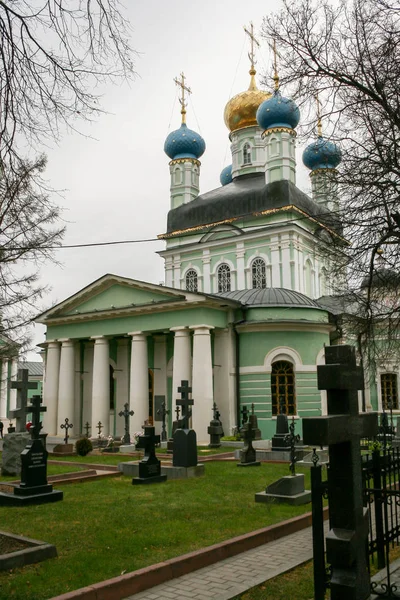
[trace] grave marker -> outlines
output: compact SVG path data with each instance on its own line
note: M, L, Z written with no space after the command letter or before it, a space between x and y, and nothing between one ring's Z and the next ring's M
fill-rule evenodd
M193 413L189 407L194 406L194 399L189 399L189 395L192 391L188 384L188 381L182 380L181 385L178 390L181 394L181 398L176 400L177 407L182 407L182 414L178 427L173 435L173 466L183 467L187 468L197 466L197 437L195 431L189 428L189 419Z
M363 505L360 441L362 437L373 437L378 431L377 415L373 413L358 414L358 391L364 388L364 380L362 368L356 365L355 348L351 346L331 346L325 348L325 365L318 366L318 389L327 391L328 416L303 418L303 435L304 443L314 446L329 445L329 459L328 482L330 530L326 538L326 548L327 560L331 567L331 600L366 600L370 594L370 581L367 568L366 549L368 530L368 511Z
M61 429L65 429L65 434L64 441L67 446L68 443L69 436L68 431L69 429L73 428L73 424L71 423L69 423L69 419L67 418L65 418L65 423L60 425Z
M144 426L144 435L141 435L136 445L136 449L144 449L144 458L139 463L139 477L132 478L132 484L146 484L164 482L166 481L167 477L166 475L161 475L161 464L155 453L155 445L160 443L160 436L155 434L155 430L154 426Z
M134 415L134 411L133 410L129 410L129 404L125 402L124 407L124 411L121 411L118 413L120 417L124 417L125 421L124 430L125 428L125 433L122 440L124 444L128 444L129 445L131 444L130 433L129 421L129 417ZM99 433L100 435L100 430Z
M28 390L36 390L38 386L38 382L29 382L29 373L28 369L18 369L17 374L17 381L11 381L10 388L17 390L17 408L8 412L11 420L13 417L16 421L15 430L18 433L24 432L26 423L26 415L30 412L27 408L28 396Z

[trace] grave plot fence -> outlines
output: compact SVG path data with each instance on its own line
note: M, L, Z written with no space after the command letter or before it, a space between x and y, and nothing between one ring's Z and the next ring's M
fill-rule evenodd
M371 582L371 593L379 597L390 599L400 599L400 588L392 582L390 570L390 554L393 548L400 544L400 448L394 448L384 445L380 445L374 451L362 455L362 465L364 506L369 508L369 534L367 551L369 559L369 567L373 566L380 570L386 568L386 579L381 583ZM313 530L314 578L314 600L324 600L326 591L330 586L330 568L326 563L324 535L323 508L323 498L329 498L329 465L328 476L324 481L322 468L318 463L318 457L314 451L315 460L311 472Z

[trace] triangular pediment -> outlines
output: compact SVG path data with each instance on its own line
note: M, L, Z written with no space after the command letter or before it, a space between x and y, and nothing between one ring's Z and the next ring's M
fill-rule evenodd
M87 314L106 311L141 307L142 306L167 304L171 302L183 302L194 299L197 294L192 294L185 291L162 286L109 274L102 277L47 311L38 316L37 321L42 322L53 318L66 317L79 314Z

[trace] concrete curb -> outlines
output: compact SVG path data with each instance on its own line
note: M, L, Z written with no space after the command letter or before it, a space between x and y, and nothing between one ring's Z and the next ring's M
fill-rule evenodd
M50 600L120 600L178 577L182 576L220 561L294 533L310 526L312 522L312 513L310 512L286 521L236 537L214 545L153 565L95 584L51 598ZM328 508L324 508L324 519L328 519Z
M21 568L27 565L37 563L52 558L57 557L57 551L55 546L51 544L22 536L11 534L0 530L2 536L18 540L22 542L28 543L31 547L1 555L0 556L0 571L8 570L17 568Z

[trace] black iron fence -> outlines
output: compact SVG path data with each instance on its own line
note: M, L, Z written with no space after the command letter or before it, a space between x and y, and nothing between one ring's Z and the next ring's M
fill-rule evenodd
M369 451L363 453L362 463L364 506L368 508L369 532L367 552L369 559L369 569L373 565L379 569L386 569L386 577L381 583L371 582L371 592L379 597L391 599L400 598L400 590L392 580L390 570L390 552L400 543L400 448L393 448L386 443L376 442L369 443ZM311 473L313 528L314 580L314 600L324 600L326 591L330 584L330 571L325 559L323 507L323 497L329 498L329 464L327 468L327 478L323 478L323 468L318 463L318 456L314 450L314 462Z

